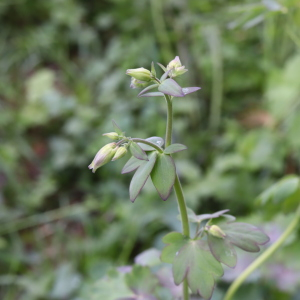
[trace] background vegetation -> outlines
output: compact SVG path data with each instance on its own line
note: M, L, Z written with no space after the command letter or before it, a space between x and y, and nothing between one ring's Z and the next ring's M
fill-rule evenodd
M279 206L277 217L267 220L267 212L255 206L254 198L284 174L300 172L300 30L300 6L297 0L230 1L130 0L58 0L44 1L22 0L1 0L0 5L0 188L0 298L4 300L85 299L82 292L112 266L131 264L138 253L151 247L162 248L161 237L167 232L180 228L174 196L165 202L161 202L150 182L134 205L130 203L128 193L129 175L119 175L126 158L109 164L93 174L87 168L98 149L107 141L101 134L112 131L111 119L115 120L128 135L143 138L155 135L164 136L165 124L165 102L157 98L136 98L137 91L129 88L130 78L125 75L126 68L150 67L151 60L165 64L178 54L189 71L182 79L182 85L201 86L202 90L182 99L175 99L174 141L187 145L189 150L176 155L179 173L183 182L188 205L199 213L208 213L227 208L240 219L261 225L274 241L290 218L281 214ZM237 299L300 299L300 245L298 231L260 272L255 274L240 292ZM228 284L252 258L246 255L234 271L228 271L213 297L220 300Z

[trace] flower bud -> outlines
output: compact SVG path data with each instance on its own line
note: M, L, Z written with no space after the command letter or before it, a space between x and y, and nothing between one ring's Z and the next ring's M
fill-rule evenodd
M175 77L183 74L189 70L185 69L185 66L182 66L181 62L178 55L167 65L167 71L172 70L169 72L169 76L171 77Z
M144 68L138 68L134 69L128 69L126 72L126 74L133 77L138 80L145 81L151 81L152 79L151 72L148 70Z
M137 78L131 77L131 81L130 88L134 89L139 88L143 88L149 85L149 82L142 81L140 80L135 79Z
M119 133L113 132L109 132L111 133L106 133L102 135L105 136L113 140L119 140L120 138L118 134Z
M126 155L127 151L128 152L126 148L124 147L119 147L116 152L113 158L112 157L112 161L114 161L120 158L121 158Z
M93 170L92 171L94 174L96 170L100 167L109 162L113 157L114 156L117 149L115 141L106 145L99 150L92 162L88 167L88 168Z
M211 225L213 226L208 226L208 232L212 235L219 238L224 238L226 235L221 229L220 227L216 225Z

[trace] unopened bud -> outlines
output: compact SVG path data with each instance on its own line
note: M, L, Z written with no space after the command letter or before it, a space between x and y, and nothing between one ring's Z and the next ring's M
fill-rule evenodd
M142 81L140 80L135 79L137 78L131 77L131 81L130 88L134 89L139 88L143 88L149 85L149 82Z
M115 141L106 145L99 150L92 162L88 167L88 168L93 170L92 171L94 174L96 170L102 166L110 161L113 157L114 156L117 149Z
M169 73L170 78L171 77L175 77L183 74L189 70L185 69L185 66L182 66L181 62L178 55L172 61L171 60L167 66L167 69L168 71L171 70Z
M127 151L128 152L126 148L124 147L119 147L116 152L113 158L112 157L112 161L114 161L120 158L121 158L126 155Z
M105 136L113 140L119 140L120 139L118 133L114 132L109 132L111 133L106 133L102 135Z
M211 225L213 226L208 227L208 232L212 235L219 238L224 238L226 235L219 226L215 225Z
M138 68L134 69L128 69L126 72L126 74L133 77L138 80L145 81L151 81L152 78L151 73L150 71L144 68Z

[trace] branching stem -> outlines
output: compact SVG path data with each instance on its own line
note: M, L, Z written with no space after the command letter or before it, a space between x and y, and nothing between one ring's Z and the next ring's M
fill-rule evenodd
M161 153L163 153L163 149L158 146L155 144L146 140L137 138L131 138L130 140L138 143L142 143L150 146L154 148Z

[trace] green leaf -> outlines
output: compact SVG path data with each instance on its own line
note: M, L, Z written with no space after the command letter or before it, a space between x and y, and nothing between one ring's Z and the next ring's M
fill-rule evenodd
M144 160L148 161L148 157L146 153L144 151L137 143L133 142L131 142L129 148L131 152L132 155L136 157L136 158L140 160Z
M149 157L149 161L148 161L140 166L135 173L131 181L129 189L130 197L130 201L134 202L141 190L145 184L154 166L157 156L157 152L152 152Z
M160 256L161 252L158 250L154 248L150 248L137 255L134 260L135 264L145 266L153 266L158 265L162 262L160 260Z
M154 62L152 62L151 65L151 72L154 77L156 77L156 72Z
M219 238L214 236L210 234L208 234L208 244L211 251L214 257L220 262L232 268L236 266L237 258L236 252L233 246L229 240L225 238Z
M176 174L176 170L174 162L171 156L164 154L158 154L156 162L153 169L151 173L151 177L152 181L160 196L163 200L167 200L170 194L175 181Z
M138 97L145 93L146 92L154 88L158 87L158 84L155 84L151 85L142 90L138 95Z
M146 267L135 265L137 266L134 266L131 272L126 274L125 277L126 282L130 289L137 295L152 295L155 289L158 285L159 284L158 280L151 272L149 268L150 267Z
M173 263L173 273L175 284L178 285L187 277L188 285L193 293L198 293L205 299L210 299L215 283L215 278L223 275L223 269L221 265L213 256L209 250L206 242L201 240L192 240L179 233L173 232L163 237L163 242L168 244L170 244L163 249L161 258L163 262Z
M176 232L172 232L164 236L162 240L164 244L170 244L162 250L161 258L162 262L168 263L172 264L176 255L176 254L183 245L187 242L188 238L181 234L181 233Z
M282 211L286 213L293 212L299 204L300 194L300 178L295 175L290 175L285 177L278 182L273 185L261 194L257 199L257 203L261 205L267 205L268 210L267 213L270 217L278 213L278 211ZM280 210L277 209L280 204Z
M250 224L234 222L235 223L227 223L223 225L219 225L222 230L226 235L225 239L228 239L231 243L240 248L246 251L251 252L257 252L260 250L259 245L264 245L270 240L268 236L258 228Z
M154 137L156 136L148 138L147 137L146 141L153 143L160 147L162 147L164 144L164 139L160 137ZM139 146L145 151L153 151L156 150L152 147L148 145L142 143L138 143Z
M121 174L123 174L131 172L135 170L139 167L145 163L146 163L146 161L138 159L133 156L127 161L127 162L124 166L121 172Z
M170 154L182 151L187 149L187 147L185 145L181 144L173 144L169 146L164 150L165 155L166 154Z
M114 129L115 132L122 136L123 134L122 130L121 130L114 120L112 120L112 122Z
M158 63L157 63L165 73L167 71L166 66L165 68L162 64Z

